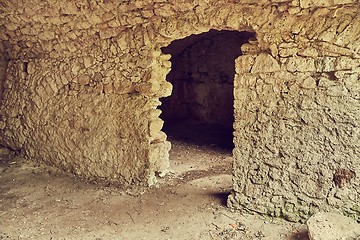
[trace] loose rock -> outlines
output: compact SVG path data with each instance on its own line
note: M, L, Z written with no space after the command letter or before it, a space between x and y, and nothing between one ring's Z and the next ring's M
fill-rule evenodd
M353 219L344 216L337 213L330 212L324 213L326 212L319 212L311 217L307 222L309 233L310 240L354 240L360 239L360 224L357 224Z

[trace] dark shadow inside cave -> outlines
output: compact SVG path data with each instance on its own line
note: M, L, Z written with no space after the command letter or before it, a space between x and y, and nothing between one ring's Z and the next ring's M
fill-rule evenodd
M233 141L233 126L234 118L233 113L234 97L233 93L235 72L235 59L242 55L241 49L241 45L247 42L250 38L254 37L255 33L223 30L224 31L211 30L208 32L197 35L192 35L183 39L176 40L166 47L162 48L162 53L171 54L172 69L167 76L167 81L171 82L173 86L173 92L171 96L163 99L161 108L162 112L161 118L165 121L163 130L168 136L170 141L174 139L200 145L215 146L225 150L232 150L234 146Z

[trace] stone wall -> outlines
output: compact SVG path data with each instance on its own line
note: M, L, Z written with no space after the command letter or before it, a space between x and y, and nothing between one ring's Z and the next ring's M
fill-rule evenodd
M236 61L237 73L235 77L234 192L229 199L230 206L298 221L321 209L337 209L359 220L360 145L359 112L360 5L357 0L336 1L322 0L274 0L270 1L246 0L235 1L195 0L74 1L34 0L24 2L9 0L0 4L0 34L2 55L7 63L6 80L1 82L3 87L0 111L0 144L19 151L28 158L49 163L88 178L98 178L121 184L152 184L156 173L167 169L170 144L161 130L163 122L159 117L159 98L171 95L171 84L166 81L166 75L171 69L170 55L161 53L161 48L169 45L172 41L213 29L256 32L256 40L242 46L243 55Z
M162 122L159 118L160 111L156 109L160 102L157 98L169 95L171 91L171 85L164 80L170 66L166 56L155 50L152 44L148 44L151 33L144 33L142 27L131 26L125 27L125 16L117 13L131 14L131 21L136 21L131 11L135 6L120 3L108 4L66 1L60 5L58 1L52 1L39 3L35 1L25 3L25 9L15 1L2 4L2 21L7 23L2 26L2 38L9 61L1 106L0 130L1 134L0 144L15 150L20 150L24 156L60 167L65 170L87 178L93 178L121 184L152 184L155 180L155 173L165 170L168 166L168 152L171 144L165 141L167 136L161 132ZM163 69L162 63L169 67ZM112 13L116 4L116 12Z
M81 58L63 59L59 62L50 60L33 60L28 62L16 61L10 61L4 95L2 116L8 116L2 119L2 125L7 127L2 128L2 144L16 150L21 149L26 156L33 159L38 159L58 166L79 175L125 183L138 183L149 177L149 161L143 161L150 158L152 141L156 141L156 133L153 140L149 138L149 132L154 125L152 120L157 118L159 114L156 108L159 102L154 99L149 99L136 93L131 83L113 81L114 76L110 75L111 80L107 81L103 74L104 70L96 70L104 66L94 60L89 67L81 66L79 72L75 69L77 64L87 62L87 57ZM161 169L154 166L153 170L160 171Z
M234 185L235 194L229 198L229 205L279 217L280 216L292 221L298 221L306 218L319 210L338 209L359 219L359 189L360 183L358 173L360 168L359 133L360 114L359 103L359 60L341 56L337 57L280 57L281 64L274 64L272 69L257 66L256 62L277 62L271 55L264 53L257 55L249 55L238 60L239 73L235 80L236 87L235 96L235 142L241 147L234 149L235 158L242 160L235 162ZM296 69L292 67L294 61L301 62Z
M269 44L269 51L263 51L255 44L244 45L242 49L246 55L237 60L237 75L235 79L235 145L239 146L234 150L235 159L234 168L234 194L229 197L229 206L284 218L291 221L300 221L320 210L336 209L359 220L360 179L359 175L360 163L360 136L359 125L360 121L359 74L360 66L359 45L356 43L360 36L359 6L347 8L347 14L344 8L331 10L323 8L318 9L306 18L306 23L301 21L306 17L295 18L290 28L294 35L278 44ZM334 15L344 10L344 15Z

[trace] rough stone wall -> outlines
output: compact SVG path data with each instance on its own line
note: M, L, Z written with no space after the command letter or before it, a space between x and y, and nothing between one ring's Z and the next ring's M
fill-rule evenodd
M0 110L1 116L0 120L1 132L0 144L15 150L21 150L24 155L32 159L46 162L85 177L99 179L122 184L152 184L155 180L155 173L167 169L170 143L166 142L166 135L161 132L162 122L159 118L160 111L155 108L160 104L158 97L170 95L171 85L164 80L169 69L160 67L167 59L150 44L148 32L143 32L142 27L136 27L136 18L132 27L125 27L126 16L117 14L124 11L132 17L131 10L134 6L120 3L108 4L67 1L61 4L57 1L24 3L24 9L18 1L2 3L2 21L2 38L9 61Z
M7 117L2 119L2 144L16 150L23 150L27 157L41 160L80 175L125 183L138 183L149 177L149 162L144 160L149 159L151 141L149 133L154 124L152 122L159 114L156 108L159 102L154 99L150 99L135 93L134 87L125 82L108 81L102 75L105 70L96 70L104 65L93 63L87 68L82 66L76 71L76 64L80 64L86 61L87 57L71 59L62 59L60 65L57 61L45 60L36 60L28 62L16 61L11 61L8 68L8 76L5 87L2 114ZM164 170L161 166L153 166L153 170L159 171ZM109 78L117 78L111 74Z
M248 32L228 31L213 31L198 35L194 35L184 39L173 42L167 47L161 50L165 53L171 54L172 69L166 78L173 86L172 96L163 99L161 108L163 112L161 116L164 120L192 120L199 121L203 123L216 124L232 129L233 121L233 104L234 100L233 96L235 69L235 59L241 55L241 45L246 42L253 34Z
M234 185L235 194L229 201L235 206L278 217L280 216L292 221L299 221L320 210L339 209L354 217L359 216L359 172L360 167L359 134L360 113L359 102L359 67L360 61L346 57L335 57L297 58L304 63L302 71L290 70L294 57L286 58L283 64L276 65L277 70L253 67L247 73L243 72L236 77L235 113L235 142L242 145L234 151L235 157L243 160L235 162ZM255 63L261 59L272 58L270 55L262 53L259 55L249 56ZM239 69L244 69L243 59L238 59Z
M161 131L162 121L156 108L160 103L158 99L170 95L171 85L164 80L171 67L168 55L162 54L160 49L175 40L214 29L219 30L234 30L255 32L257 41L242 47L243 55L237 62L238 74L235 78L234 194L228 199L231 206L286 218L296 221L320 209L334 208L359 219L359 100L360 13L358 0L275 0L205 1L201 0L107 1L40 1L36 0L26 1L9 0L0 3L0 28L1 50L7 65L0 110L0 144L18 150L30 158L47 162L86 177L100 178L124 184L153 182L155 172L167 168L169 144Z
M360 150L360 80L360 60L358 39L360 35L359 9L357 5L356 13L349 17L350 11L336 20L335 14L345 10L317 9L306 23L300 23L303 28L294 39L289 39L277 45L272 45L269 52L260 51L254 44L243 45L243 51L246 55L237 60L237 75L235 79L235 143L237 147L234 151L235 158L234 167L234 194L229 197L229 206L284 218L291 221L301 221L320 210L336 209L359 220L360 212ZM323 18L324 26L313 29L319 20L319 13L326 14L327 18ZM340 20L345 18L351 19L345 24ZM292 27L300 22L297 18Z

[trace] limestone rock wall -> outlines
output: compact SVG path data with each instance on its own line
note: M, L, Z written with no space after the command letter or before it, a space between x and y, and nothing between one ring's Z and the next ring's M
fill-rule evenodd
M270 0L206 1L194 0L74 1L34 0L28 1L8 0L0 3L1 72L0 144L19 151L30 158L49 163L89 178L99 178L122 184L152 183L156 172L160 172L167 168L169 144L161 130L163 122L159 117L159 98L171 95L171 84L164 79L171 68L170 56L161 53L161 48L169 45L172 41L213 29L256 32L256 40L242 47L243 56L237 60L237 74L235 78L234 193L229 199L230 206L278 216L297 221L320 209L334 208L359 219L359 99L360 17L358 0L337 1L333 0Z
M331 26L326 23L334 13L324 9L318 10L310 19L318 15L319 11L329 14L324 21L323 29L319 27L315 31L309 21L295 38L286 40L279 44L270 45L268 52L262 51L254 44L243 45L244 56L237 59L237 75L235 79L235 137L234 190L234 194L229 197L229 205L239 208L279 217L292 221L300 221L321 210L337 209L359 221L360 179L359 175L360 163L360 97L360 66L359 45L355 39L359 39L360 22L356 20L360 14L357 6L357 12L344 28L341 21L333 21ZM298 18L296 23L301 24ZM318 38L322 41L313 40Z
M4 55L8 63L6 78L2 83L2 99L0 113L0 144L15 150L20 150L27 157L54 165L84 177L104 180L121 184L152 184L155 180L155 173L164 171L168 166L168 152L171 144L166 141L166 135L161 132L162 122L159 118L160 111L156 109L160 102L157 97L170 95L171 85L164 80L169 68L168 57L155 50L150 43L148 34L139 27L125 27L126 23L120 23L116 15L125 11L133 17L130 10L135 6L119 3L106 4L68 1L60 5L57 1L39 3L35 1L24 3L25 10L19 2L10 2L3 3L2 20L2 38L5 48ZM168 67L162 68L163 63Z
M154 165L150 167L149 157L152 145L158 147L149 136L151 129L159 114L156 108L159 102L136 93L130 82L118 83L112 80L108 84L102 74L104 70L95 71L97 63L87 68L82 67L78 74L75 70L73 65L88 57L77 59L63 59L61 63L49 60L37 60L28 62L16 61L10 61L2 104L2 144L16 150L22 150L25 155L33 159L41 160L77 174L89 177L124 183L139 183L151 177L149 168L154 171L160 171L165 169ZM158 137L153 134L154 140Z
M273 70L256 67L256 62L261 59L273 59L269 54L263 53L248 57L238 60L238 69L244 69L244 62L255 62L250 71L239 73L236 79L235 104L235 141L239 147L234 150L235 159L242 159L235 162L234 183L235 196L230 197L230 203L239 208L244 208L278 217L282 216L291 221L298 221L306 218L319 210L339 209L350 215L358 218L359 214L360 181L358 172L360 168L359 133L360 114L359 101L359 60L346 57L334 57L298 58L305 64L303 71L290 70L294 56L286 59Z

